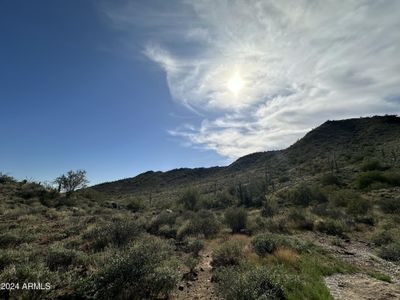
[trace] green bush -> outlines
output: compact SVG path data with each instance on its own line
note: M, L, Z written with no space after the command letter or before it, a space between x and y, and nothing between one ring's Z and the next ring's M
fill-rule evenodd
M264 217L271 217L276 213L278 209L277 204L274 198L270 197L268 197L263 203L261 210L261 215Z
M211 237L218 233L220 228L220 224L217 219L214 213L210 211L206 210L202 210L197 213L190 216L189 220L180 227L177 233L177 237L182 240L185 236L192 235L203 235L206 237Z
M400 198L382 198L379 202L380 207L384 213L391 214L399 214L400 212Z
M238 299L249 300L272 299L276 300L285 299L283 288L276 280L276 275L268 268L264 266L244 269L238 268L224 268L218 271L215 277L218 284L218 288L225 299Z
M372 159L364 161L361 167L361 170L364 171L384 170L386 169L378 160L374 159Z
M13 262L13 258L8 251L4 250L0 250L0 272L9 265Z
M400 243L389 243L381 248L379 255L381 257L384 259L392 261L399 262L400 260Z
M289 201L295 205L299 205L305 207L311 204L312 202L317 203L323 203L327 201L327 199L325 195L321 190L321 189L315 186L310 187L304 184L301 184L287 191L287 195L286 196Z
M158 235L168 238L175 238L177 234L177 230L176 228L166 224L161 226L158 231Z
M369 171L362 173L358 175L355 181L356 185L361 189L385 186L400 186L400 175L399 173L389 172L384 172L373 170L375 171Z
M216 196L214 209L215 208L219 208L223 209L233 205L235 201L234 197L228 192L226 191L221 191L223 192L218 192Z
M320 181L323 186L327 186L334 185L339 186L340 184L338 177L334 175L329 173L330 174L325 174L321 177Z
M23 241L22 238L14 233L9 232L5 232L5 233L0 234L0 248L8 248L18 246Z
M72 265L77 263L79 260L79 256L77 251L63 248L54 247L49 249L45 257L45 261L47 266L51 271L55 271L61 269L65 269Z
M372 206L370 202L366 199L361 197L362 196L354 197L352 201L348 203L347 209L347 213L352 215L355 216L363 215L367 214L370 210Z
M264 255L270 254L275 250L277 246L277 242L275 238L272 235L268 234L261 234L254 237L251 242L253 248L256 253L261 256L266 256Z
M136 224L132 221L128 220L115 220L105 225L96 227L84 235L84 238L89 240L92 249L97 250L101 250L110 245L121 247L127 244L132 240L136 238L141 234L143 230Z
M372 237L372 241L375 245L380 246L387 245L393 242L394 240L392 232L388 231L382 231L377 233Z
M224 214L226 224L229 226L233 233L237 233L246 228L247 224L247 211L243 208L239 207L231 207L233 208L228 208L225 212L225 216Z
M361 198L360 197L359 193L356 192L352 190L346 189L340 189L340 190L333 192L329 195L329 199L331 203L338 207L346 207L355 199Z
M41 196L44 192L45 194L45 190L41 185L31 182L33 183L26 183L21 186L18 192L18 196L22 198L27 199Z
M199 252L204 248L204 243L202 240L198 239L189 239L185 241L185 246L184 244L183 250L188 253L192 253L192 255L196 257L199 256Z
M260 207L265 199L265 195L267 186L264 181L254 180L248 184L239 184L236 188L236 195L239 201L239 204L248 207Z
M172 227L175 223L177 218L177 214L178 213L165 210L164 210L154 218L153 219L150 223L147 229L152 234L159 234L159 229L164 225L168 225Z
M173 257L173 252L171 247L160 239L151 237L135 242L121 254L115 257L96 274L91 290L96 299L155 299L159 297L167 297L176 286L180 278L176 261Z
M313 221L306 216L306 211L304 210L297 209L293 209L289 212L288 216L288 220L293 224L296 229L305 230L312 230L313 228Z
M321 220L316 223L314 227L316 230L327 234L330 235L344 236L345 228L345 227L341 221L327 219L329 220Z
M135 199L130 199L127 201L126 208L131 211L133 212L137 212L143 210L145 207L145 205L142 199L138 198L133 198Z
M218 233L220 228L220 224L217 219L215 215L212 211L206 210L200 210L190 222L191 225L190 225L192 233L197 234L204 234L205 237L209 237L213 236Z
M190 210L194 210L196 209L198 204L200 201L200 195L197 189L188 189L183 195L180 199L179 201L183 206L186 209Z
M211 266L215 267L238 266L242 262L244 258L243 247L239 242L235 241L228 241L221 245L218 249L213 252Z
M17 181L14 178L5 174L0 172L0 184L10 183L14 183Z

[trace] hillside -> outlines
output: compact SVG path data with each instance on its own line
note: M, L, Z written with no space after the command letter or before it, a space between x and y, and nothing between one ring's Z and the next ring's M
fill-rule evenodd
M301 139L286 149L278 151L258 152L241 157L231 164L224 167L200 168L191 169L187 168L177 169L166 172L156 172L150 171L131 178L99 184L91 187L98 191L109 194L129 194L146 197L151 193L153 199L167 196L175 198L186 186L195 186L205 193L213 192L224 188L234 183L248 183L249 179L270 177L275 185L279 185L282 178L287 178L288 182L297 180L299 176L303 177L311 177L336 169L342 169L342 176L346 175L346 169L357 169L364 159L371 157L378 157L383 163L398 165L400 160L400 118L396 116L373 116L375 117L360 118L326 122L309 132Z
M311 131L293 145L284 150L255 153L243 157L226 167L188 169L184 168L163 172L150 171L135 177L65 193L51 187L27 180L19 181L0 172L0 283L10 283L0 291L0 297L7 299L227 299L333 300L346 299L400 299L400 170L399 165L400 117L385 116L337 121L328 121ZM19 289L14 287L31 282L49 284L49 289Z

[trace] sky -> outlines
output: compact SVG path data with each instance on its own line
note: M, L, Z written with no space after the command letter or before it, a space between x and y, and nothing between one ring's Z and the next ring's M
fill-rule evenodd
M91 184L134 176L148 170L165 170L181 167L203 167L228 164L241 156L258 151L283 149L302 137L307 132L327 120L383 114L398 114L400 110L400 1L378 0L317 1L313 0L272 1L268 0L165 1L91 0L42 0L38 1L0 0L0 171L21 179L48 181L71 169L85 169Z

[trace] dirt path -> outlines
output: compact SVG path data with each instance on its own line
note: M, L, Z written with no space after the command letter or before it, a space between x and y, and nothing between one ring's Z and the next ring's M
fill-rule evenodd
M379 300L400 299L400 286L395 283L390 283L378 280L362 273L358 273L356 274L337 274L325 278L325 282L335 300L362 300L366 299L375 300Z
M325 278L325 282L335 300L345 300L349 299L353 300L370 299L384 300L389 299L400 299L400 266L391 262L382 259L374 254L372 250L367 243L360 241L344 241L339 245L336 243L332 243L332 238L322 235L318 235L314 237L314 242L321 247L326 249L335 256L356 266L360 269L360 273L352 274L336 274ZM376 279L367 274L373 272L378 272L391 276L391 283Z
M209 299L214 300L221 299L216 294L214 289L214 285L211 281L212 274L211 259L211 255L212 251L209 247L205 247L200 253L200 260L199 264L196 269L197 276L196 280L192 281L188 281L180 285L178 290L173 297L173 299L181 300L186 299Z

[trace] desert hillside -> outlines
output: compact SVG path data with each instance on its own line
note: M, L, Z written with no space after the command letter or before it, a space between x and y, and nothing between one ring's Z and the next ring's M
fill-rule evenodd
M14 288L2 289L0 293L6 299L294 299L400 299L400 118L396 116L377 116L368 118L328 121L311 131L287 149L249 154L224 167L171 170L167 172L150 171L134 177L76 190L72 188L62 192L56 187L27 180L19 181L5 174L0 174L0 282L14 284ZM85 172L71 172L57 178L56 182L65 187L73 176L85 177ZM44 288L22 289L23 284L29 282L42 283Z

